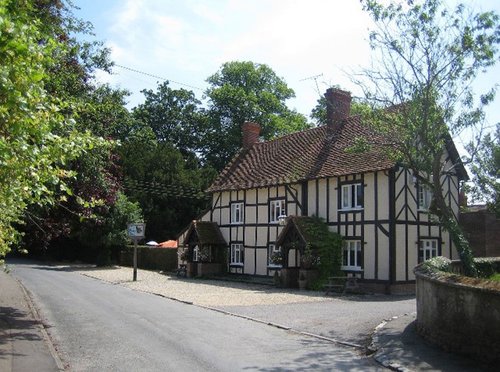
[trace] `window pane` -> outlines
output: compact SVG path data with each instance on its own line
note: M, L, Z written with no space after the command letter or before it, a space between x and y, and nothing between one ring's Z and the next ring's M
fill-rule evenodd
M355 266L355 251L352 249L350 249L349 252L349 266Z
M356 187L356 207L362 207L364 203L363 196L363 185L361 184L357 184Z
M341 190L342 196L341 194L342 200L342 208L349 208L351 207L350 198L350 187L349 185L346 185L342 186Z

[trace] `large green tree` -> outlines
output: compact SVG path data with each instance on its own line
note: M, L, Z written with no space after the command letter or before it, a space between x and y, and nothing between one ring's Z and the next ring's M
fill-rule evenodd
M455 134L466 128L478 125L483 119L483 107L492 101L494 94L493 88L476 98L471 84L476 77L494 64L498 57L498 44L500 40L499 16L493 12L477 13L461 3L450 9L441 0L430 0L382 3L370 0L363 0L363 7L372 17L375 27L370 36L370 42L375 58L372 69L365 70L363 85L367 98L373 102L376 108L392 106L393 110L375 110L379 117L372 117L371 123L397 140L397 151L391 151L392 156L414 172L417 177L433 192L433 213L450 233L468 274L475 276L476 272L469 245L444 197L441 178L454 170L443 156L450 133Z
M68 189L66 181L75 175L68 167L69 162L93 147L102 145L102 141L90 135L76 130L74 118L63 113L71 111L71 105L47 93L45 86L49 71L57 61L56 54L66 51L66 45L47 32L39 19L32 17L37 3L28 0L22 1L0 0L0 7L0 210L0 257L4 255L16 238L17 231L13 224L20 222L22 216L27 207L34 204L44 205L56 203L58 195L63 195Z
M60 111L61 115L74 120L74 128L79 132L88 132L106 144L73 159L67 166L75 175L68 183L68 195L62 194L60 190L52 190L57 197L57 202L49 205L31 207L25 214L25 224L22 228L25 236L23 243L32 252L44 250L58 238L63 247L74 252L61 252L74 257L80 252L90 260L92 256L83 252L88 249L89 233L99 241L105 241L96 236L103 230L99 228L108 218L118 198L122 177L115 148L116 141L126 137L133 127L134 122L125 106L126 92L113 89L108 86L96 84L94 74L97 69L108 70L111 64L108 57L108 51L97 41L80 41L78 34L91 35L91 25L78 19L73 15L71 3L57 0L34 0L29 18L38 22L43 33L40 43L44 42L50 38L58 41L62 47L52 50L52 63L47 67L44 85L46 92L66 104ZM93 230L88 226L94 226Z
M133 137L123 143L120 149L123 170L125 175L125 191L130 199L139 203L144 213L144 218L147 225L146 232L146 238L161 241L174 238L194 218L199 215L202 210L206 209L208 202L203 191L208 187L214 176L214 172L211 168L202 167L199 160L194 153L187 154L180 151L170 142L158 142L150 127L145 127Z
M209 101L209 128L203 141L203 155L209 163L219 170L223 168L236 153L241 146L241 125L246 121L255 121L261 125L261 134L266 140L289 133L304 129L309 126L304 116L287 107L286 101L295 96L294 91L267 65L247 61L243 62L235 61L223 64L219 71L208 78L209 87L205 93Z
M133 109L133 115L135 119L148 125L152 130L155 135L158 142L167 142L171 143L179 150L186 154L200 149L200 141L203 137L207 121L204 111L201 107L201 102L197 100L193 92L185 89L173 89L169 86L169 82L166 81L158 85L157 91L149 90L143 90L145 101Z
M487 134L478 146L472 142L469 147L469 151L475 154L476 161L470 165L471 171L473 175L474 184L472 188L473 195L476 200L486 201L489 209L495 213L498 219L500 216L500 123L496 124L496 132Z

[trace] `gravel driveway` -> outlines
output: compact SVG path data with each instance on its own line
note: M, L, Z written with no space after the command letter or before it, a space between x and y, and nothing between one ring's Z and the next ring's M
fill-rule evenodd
M132 289L156 294L201 306L213 308L289 327L295 330L319 335L362 346L366 346L375 327L385 320L398 316L416 312L415 296L361 295L349 295L341 297L324 296L322 292L304 291L289 289L278 289L271 286L213 280L181 279L151 271L138 270L137 282L132 282L132 268L115 267L113 268L81 268L76 270L83 275L128 287Z

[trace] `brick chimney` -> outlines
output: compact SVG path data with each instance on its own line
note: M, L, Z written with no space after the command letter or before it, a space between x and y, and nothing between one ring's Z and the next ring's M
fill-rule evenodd
M242 126L242 136L243 148L246 150L252 147L254 143L258 142L259 140L260 132L261 128L259 124L254 122L245 122Z
M350 114L351 98L350 92L345 91L335 88L330 88L326 91L325 95L327 106L327 134L332 135L339 130L342 125L342 121L347 118Z

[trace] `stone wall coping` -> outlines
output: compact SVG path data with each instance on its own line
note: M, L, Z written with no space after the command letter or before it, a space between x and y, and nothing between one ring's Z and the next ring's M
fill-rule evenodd
M500 296L500 282L493 281L479 278L471 278L456 274L440 271L437 269L431 269L423 263L416 266L414 270L414 273L417 278L424 278L432 282L440 283L451 287L463 289L468 289L479 292L488 293L498 296ZM461 281L466 281L465 283Z

